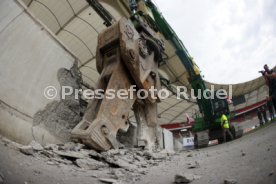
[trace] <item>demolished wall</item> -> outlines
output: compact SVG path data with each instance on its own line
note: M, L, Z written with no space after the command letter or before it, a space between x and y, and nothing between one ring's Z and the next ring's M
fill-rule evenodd
M80 122L84 113L86 109L86 104L83 102L82 104L81 98L76 99L74 94L72 94L65 97L67 98L52 102L45 107L44 110L38 111L34 116L33 125L47 129L50 133L64 141L70 141L70 136L71 130ZM81 77L80 73L76 64L69 70L63 68L58 71L58 79L61 86L70 86L74 91L81 88L80 82L81 84Z
M63 101L61 104L46 98L43 93L46 86L54 86L58 91L57 99L59 99L60 85L67 82L64 78L70 69L76 61L76 58L68 52L66 48L56 40L54 36L49 33L46 28L35 19L20 5L16 1L10 0L1 0L0 5L0 54L0 61L1 65L0 70L0 133L12 139L25 144L35 139L41 143L45 143L54 142L52 143L63 142L60 138L55 136L56 132L52 134L46 129L41 126L33 126L40 124L43 119L37 120L37 112L42 111L46 107L51 107L55 109L65 108L67 106L75 106L74 102ZM75 117L75 121L78 121L78 117ZM34 116L36 120L33 125ZM65 113L61 116L66 116Z

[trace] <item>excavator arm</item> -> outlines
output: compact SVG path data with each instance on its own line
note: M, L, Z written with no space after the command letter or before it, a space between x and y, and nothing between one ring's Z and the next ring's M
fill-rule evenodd
M154 20L155 25L160 33L165 37L166 41L170 43L175 49L175 53L178 57L181 62L186 69L188 73L188 79L191 86L194 91L196 96L200 96L203 98L197 98L197 102L200 112L203 116L196 117L196 122L193 126L193 130L195 133L195 147L203 147L208 146L209 139L220 139L221 135L220 115L223 111L227 116L230 120L230 115L229 106L226 98L224 99L220 99L215 97L215 99L210 98L211 93L207 90L207 98L204 98L203 92L207 89L206 83L205 82L200 74L200 71L185 47L174 31L159 11L155 5L151 0L145 0L143 1L150 10L152 17ZM240 126L231 124L232 131L236 138L242 136L242 130Z
M174 31L159 11L152 1L148 0L149 1L145 1L147 6L148 7L149 7L152 13L153 17L155 21L154 21L159 30L163 35L166 39L168 41L172 44L175 49L175 53L178 57L179 59L185 67L189 75L189 81L192 87L195 91L195 94L197 97L199 92L203 93L203 91L207 89L205 82L200 74L200 71L198 67L195 63L182 42ZM205 121L208 122L212 121L214 112L213 107L212 101L211 99L207 99L201 98L202 99L197 99L197 101L200 111L203 115ZM203 94L200 95L203 96Z

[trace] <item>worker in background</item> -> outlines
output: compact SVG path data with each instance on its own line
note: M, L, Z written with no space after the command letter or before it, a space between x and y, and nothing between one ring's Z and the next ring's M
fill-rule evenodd
M276 110L276 72L272 70L271 71L267 65L264 65L264 69L263 73L262 73L264 77L269 88L269 95L271 98L274 108L275 112Z
M229 129L230 129L230 127L227 116L226 117L225 113L222 113L221 116L221 124L223 132L224 143L225 141L226 143L226 133L230 136L231 140L233 140L233 136Z
M267 106L270 116L270 118L271 120L275 118L275 116L273 108L273 104L271 98L267 96Z
M267 110L266 105L263 105L261 109L262 114L264 119L264 122L267 123L268 121L267 114Z
M259 121L260 125L262 126L263 125L263 121L262 114L260 107L257 109L257 114Z

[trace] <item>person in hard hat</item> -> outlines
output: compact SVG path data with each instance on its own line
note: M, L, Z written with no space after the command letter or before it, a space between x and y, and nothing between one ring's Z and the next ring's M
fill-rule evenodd
M230 129L230 125L229 124L228 119L224 112L221 114L221 125L223 132L223 139L225 143L226 141L226 133L230 136L231 140L233 140L233 136L229 129Z

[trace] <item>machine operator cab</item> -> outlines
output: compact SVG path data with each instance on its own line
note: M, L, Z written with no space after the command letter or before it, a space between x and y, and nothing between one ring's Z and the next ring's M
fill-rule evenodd
M213 101L213 107L215 118L215 119L220 118L221 114L224 113L229 119L230 113L229 106L228 102L226 98L224 99L219 99L215 97L215 99Z

